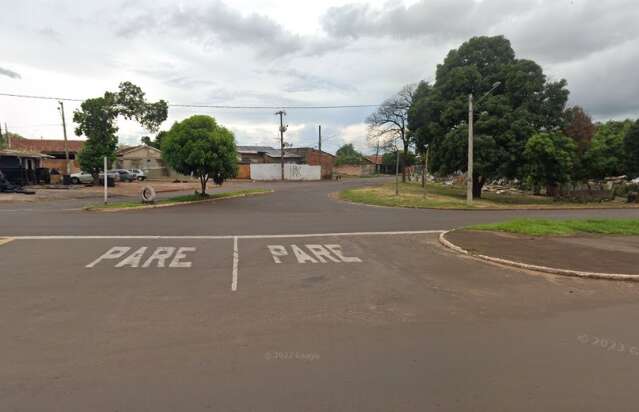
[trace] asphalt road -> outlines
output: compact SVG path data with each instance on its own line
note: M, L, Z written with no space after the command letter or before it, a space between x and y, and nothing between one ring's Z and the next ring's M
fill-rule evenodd
M68 212L52 205L26 209L0 209L0 234L22 237L0 246L0 409L12 411L163 411L186 410L242 411L539 411L635 411L639 398L639 331L634 326L639 318L639 284L546 276L493 266L451 253L438 245L436 230L524 215L639 217L639 211L460 212L378 208L337 202L328 195L347 186L376 183L360 180L327 183L267 184L277 191L271 195L179 207L117 213Z

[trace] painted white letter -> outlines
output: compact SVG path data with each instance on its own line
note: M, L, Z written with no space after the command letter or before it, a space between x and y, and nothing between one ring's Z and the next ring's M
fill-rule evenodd
M268 249L269 249L275 263L279 264L283 262L278 258L280 257L287 256L288 254L285 247L282 245L267 245Z
M120 258L129 251L132 247L120 247L116 246L111 248L105 253L94 261L86 266L86 268L91 268L93 267L102 260L109 259L116 259Z
M328 249L341 259L343 262L348 263L360 263L363 261L359 258L355 257L345 257L342 253L341 246L337 244L334 244L330 245L325 245Z
M307 245L304 246L306 246L317 258L320 262L325 263L326 263L325 257L330 260L337 263L341 263L341 262L333 257L328 250L326 250L322 245L316 244Z
M187 258L185 252L195 252L197 249L194 247L180 247L177 251L174 257L169 266L169 267L174 268L190 268L192 264L191 262L181 262L181 259Z
M157 268L165 268L165 261L175 252L175 247L158 247L154 252L145 262L142 266L144 268L148 268L153 261L157 260Z
M318 263L318 262L296 245L292 244L291 247L297 259L298 263L305 263L309 262L314 263Z
M126 266L137 268L139 266L141 259L146 251L148 247L141 247L115 266L116 268L120 268Z

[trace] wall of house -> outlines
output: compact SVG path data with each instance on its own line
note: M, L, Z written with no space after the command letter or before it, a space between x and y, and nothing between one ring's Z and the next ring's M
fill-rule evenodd
M284 169L285 180L321 180L321 167L319 166L302 165L290 163L286 163ZM281 164L250 164L250 175L253 180L281 180Z
M56 169L62 173L66 172L66 159L42 159L42 167L52 169ZM70 160L71 166L71 173L75 173L80 171L80 167L77 160Z
M369 176L375 174L375 165L371 164L366 164L362 165L342 165L334 167L334 173L339 175L356 176Z

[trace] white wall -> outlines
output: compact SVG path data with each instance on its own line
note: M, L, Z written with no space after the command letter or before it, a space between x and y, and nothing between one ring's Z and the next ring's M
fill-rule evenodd
M299 165L300 164L285 163L284 168L285 180L321 180L321 166ZM281 180L281 165L278 163L273 163L271 164L251 164L250 167L251 179L256 180Z

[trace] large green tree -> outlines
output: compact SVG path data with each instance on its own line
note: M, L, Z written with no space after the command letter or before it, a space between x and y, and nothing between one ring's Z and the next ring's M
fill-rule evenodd
M162 157L170 167L183 174L196 176L200 180L202 196L206 196L206 185L209 179L213 179L215 183L222 184L224 180L235 176L237 171L237 153L234 135L231 131L218 124L214 118L206 115L195 115L174 124L162 139Z
M105 156L111 163L115 158L115 153L118 142L116 121L119 116L129 120L134 119L149 131L156 131L162 122L167 119L168 106L166 102L162 100L154 103L147 102L144 93L141 88L129 82L120 83L118 92L105 92L104 96L85 100L81 105L79 109L74 111L73 120L77 125L75 129L76 135L80 136L84 135L87 139L79 155L79 162L82 169L87 172L92 174L96 182L103 167L103 160Z
M587 168L587 177L597 179L602 179L606 177L617 176L625 174L624 138L634 123L629 120L624 121L609 121L602 124L598 124L590 148L584 155L584 164Z
M336 165L355 164L362 164L364 160L362 154L354 148L353 144L343 144L336 152Z
M527 163L527 173L534 185L546 185L546 195L553 196L557 194L557 189L559 184L568 182L571 177L577 157L577 145L572 139L559 132L553 133L541 133L533 135L527 142L524 153Z
M625 173L633 178L639 177L639 120L637 120L629 129L625 134L623 144L625 156Z
M474 196L480 197L482 187L487 180L497 178L522 178L524 174L524 151L526 143L531 136L540 131L555 131L563 125L563 113L568 96L565 81L549 82L538 64L530 60L517 59L509 41L502 36L490 37L475 37L449 52L443 63L437 66L436 80L431 89L413 101L411 124L417 125L410 130L413 136L428 136L426 140L431 142L431 170L442 175L467 170L468 96L472 93L476 98L475 114L475 172L473 178ZM485 95L497 81L501 84L491 95Z

